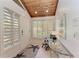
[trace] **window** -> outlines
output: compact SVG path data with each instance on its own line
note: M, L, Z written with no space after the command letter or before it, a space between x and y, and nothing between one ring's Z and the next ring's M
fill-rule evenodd
M4 8L4 18L3 27L4 31L3 36L4 40L3 38L4 43L2 44L4 44L4 48L12 47L14 43L15 45L18 41L19 42L20 37L19 39L20 35L20 30L19 26L20 26L19 22L20 18L20 15L11 10L7 8Z
M38 21L37 24L38 22L38 28L37 29L38 33L37 34L39 38L41 38L43 33L42 32L43 28L42 30L42 21Z
M33 37L37 37L37 22L35 20L33 23L32 21L33 27L32 26L33 31L33 35L32 33Z
M33 32L33 37L36 38L44 38L50 35L51 32L54 31L54 26L56 25L53 25L53 20L34 20L32 23L33 28L32 26L33 31L32 34Z

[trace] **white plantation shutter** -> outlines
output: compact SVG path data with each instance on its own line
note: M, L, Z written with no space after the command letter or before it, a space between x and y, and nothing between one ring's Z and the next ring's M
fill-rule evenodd
M7 8L4 8L4 18L3 27L4 31L3 35L4 47L5 48L12 47L14 43L15 44L19 42L20 33L19 22L20 18L19 14L16 13L12 11Z
M12 46L13 42L12 41L12 11L10 11L10 10L5 8L4 11L4 21L3 25L4 23L3 29L4 27L4 38L3 36L4 40L4 46L5 48L8 47Z
M18 42L20 38L19 39L20 35L20 28L19 24L20 26L19 22L20 16L19 15L14 13L13 23L13 27L14 39L14 43L17 43Z

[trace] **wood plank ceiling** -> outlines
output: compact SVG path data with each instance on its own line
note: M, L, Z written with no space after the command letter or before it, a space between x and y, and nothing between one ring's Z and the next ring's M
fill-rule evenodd
M37 17L50 16L55 16L56 11L58 2L58 0L21 0L21 1L25 7L28 11L31 17Z

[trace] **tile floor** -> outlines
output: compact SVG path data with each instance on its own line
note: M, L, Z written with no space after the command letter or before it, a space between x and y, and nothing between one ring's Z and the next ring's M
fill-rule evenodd
M41 47L41 46L43 42L43 40L41 39L32 39L31 42L31 44L35 45L39 45L40 48L35 50L35 52L33 52L33 49L25 49L24 54L23 53L24 57L21 58L60 58L58 57L63 58L69 58L69 56L59 55L58 55L54 52L50 50L49 51L45 51L45 49ZM30 44L29 43L29 45L30 45Z

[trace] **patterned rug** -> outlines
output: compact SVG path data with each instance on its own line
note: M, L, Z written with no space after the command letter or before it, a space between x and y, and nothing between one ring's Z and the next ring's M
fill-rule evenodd
M39 46L37 45L31 45L26 48L25 49L23 53L19 54L15 57L13 58L34 58L36 55L39 49Z

